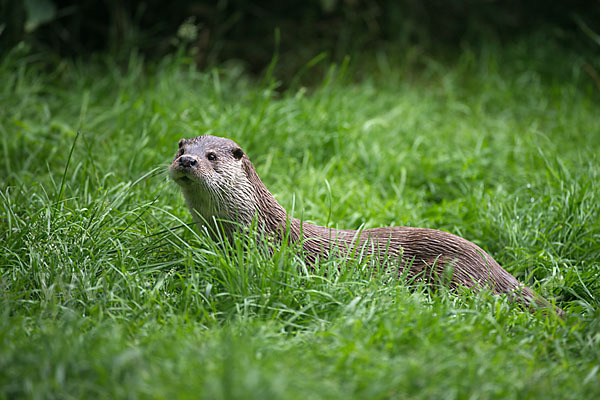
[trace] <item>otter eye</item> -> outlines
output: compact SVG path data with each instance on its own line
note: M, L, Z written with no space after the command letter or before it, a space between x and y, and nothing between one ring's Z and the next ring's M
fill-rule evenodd
M216 156L214 153L208 153L207 155L207 159L210 161L215 161L217 157Z

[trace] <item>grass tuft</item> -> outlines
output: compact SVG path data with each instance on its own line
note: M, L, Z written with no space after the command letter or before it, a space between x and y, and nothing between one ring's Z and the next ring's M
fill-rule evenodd
M534 38L507 47L491 44L465 49L453 60L432 60L413 49L410 61L395 60L388 54L331 67L318 85L306 89L299 84L323 56L314 56L286 91L280 91L273 67L262 82L253 82L235 62L203 73L179 54L150 64L134 53L124 67L109 57L42 65L43 57L17 48L0 62L0 354L0 397L50 398L441 398L597 398L600 394L599 373L600 233L598 171L600 140L597 112L600 94L582 67L598 65L597 58L582 56ZM178 190L165 173L180 138L212 133L235 139L250 156L264 182L284 207L303 220L329 226L354 229L399 225L439 228L459 234L483 247L520 280L567 311L567 319L522 311L500 295L448 292L404 283L369 265L330 258L311 270L290 246L268 251L257 241L238 236L232 243L219 243L194 227Z

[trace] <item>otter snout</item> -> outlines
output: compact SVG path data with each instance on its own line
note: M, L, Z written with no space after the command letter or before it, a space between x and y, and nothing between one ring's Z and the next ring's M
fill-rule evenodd
M192 168L197 166L198 165L198 161L193 157L186 155L184 155L178 158L178 165L184 168Z
M176 158L171 165L170 170L170 174L172 179L180 185L185 184L185 185L190 184L194 180L196 180L192 178L197 175L199 170L200 164L199 160L192 155L185 155L185 154Z

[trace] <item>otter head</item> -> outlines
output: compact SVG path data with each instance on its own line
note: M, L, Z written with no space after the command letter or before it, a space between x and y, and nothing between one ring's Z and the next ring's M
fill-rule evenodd
M200 225L210 224L211 229L214 225L218 220L226 230L231 232L238 224L249 225L258 211L255 189L250 179L253 168L249 159L235 142L229 139L206 135L179 141L179 148L170 167L170 176L180 187L184 195L186 203L196 223Z

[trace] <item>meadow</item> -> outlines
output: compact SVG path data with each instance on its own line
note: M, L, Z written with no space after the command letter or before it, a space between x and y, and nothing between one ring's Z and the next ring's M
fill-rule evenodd
M126 64L101 55L84 60L50 60L25 48L16 48L0 62L0 398L102 398L311 399L384 398L505 399L541 398L579 399L600 397L600 83L593 71L599 60L539 38L506 46L490 43L477 47L464 46L454 57L431 57L416 50L398 55L378 51L367 60L350 60L321 69L305 68L286 85L277 77L277 64L257 78L234 62L200 72L182 52L153 62L133 53ZM269 255L241 237L230 246L215 242L195 229L177 186L168 180L167 170L181 138L203 134L226 136L238 142L252 160L263 182L288 211L320 225L351 229L400 225L436 228L459 234L484 248L514 276L566 311L567 318L523 311L503 297L413 286L360 264L328 259L312 270L288 247Z

